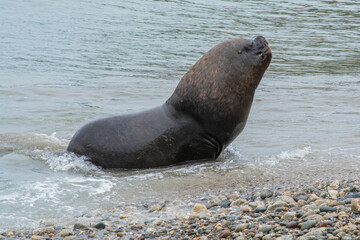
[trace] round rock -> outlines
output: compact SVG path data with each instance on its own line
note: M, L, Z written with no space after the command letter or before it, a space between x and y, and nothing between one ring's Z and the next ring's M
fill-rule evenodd
M268 198L273 196L273 191L269 190L270 189L266 189L260 192L260 198L263 199Z

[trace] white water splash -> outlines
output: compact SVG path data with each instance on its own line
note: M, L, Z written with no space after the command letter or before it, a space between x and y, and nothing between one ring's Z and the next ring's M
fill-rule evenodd
M231 144L223 151L223 152L220 157L225 158L241 158L243 157L242 153Z
M67 147L69 140L65 139L61 139L57 137L56 136L56 132L55 132L50 135L44 134L34 134L33 137L32 137L35 142L42 145L46 145L48 147L46 148L53 147Z
M311 153L311 147L308 146L301 149L297 149L288 151L284 151L274 157L280 160L293 160L304 159L307 155Z
M265 165L266 164L273 166L283 163L290 163L294 161L298 161L296 162L302 161L306 161L306 157L310 154L312 153L311 147L309 146L307 146L302 148L293 150L284 151L280 153L269 157L267 161L266 159Z
M100 169L94 165L88 161L87 162L87 158L83 156L79 157L72 153L63 153L59 155L56 155L55 153L47 151L43 151L39 150L41 151L34 151L39 153L39 158L46 162L50 169L56 172L59 171L71 171L87 173L90 172L97 171Z
M56 131L50 135L40 133L28 134L0 134L0 138L2 142L7 144L7 148L8 148L14 151L18 150L22 151L23 150L46 149L50 149L54 151L65 150L70 140L56 137Z
M49 168L55 172L62 171L71 171L76 172L87 173L95 171L99 171L99 168L94 165L88 161L86 157L79 157L72 153L66 152L66 148L70 140L56 137L56 131L50 135L40 133L21 135L8 135L4 137L9 144L11 144L13 149L19 149L16 152L30 157L35 160L39 160L44 161Z

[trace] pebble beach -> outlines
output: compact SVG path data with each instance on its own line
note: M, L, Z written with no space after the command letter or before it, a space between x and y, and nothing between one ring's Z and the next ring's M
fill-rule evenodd
M179 198L157 201L151 200L124 204L112 209L99 209L91 214L85 214L67 222L45 221L41 222L39 228L31 229L8 229L0 233L0 239L184 239L195 240L218 239L276 239L280 240L301 239L360 239L360 179L352 173L335 179L328 177L314 178L307 181L291 179L282 179L266 176L255 182L232 184L225 188L219 188L199 194L194 194L183 196L179 195Z
M360 159L360 77L360 0L324 1L150 1L146 0L126 1L107 0L103 1L25 1L2 0L0 10L1 21L0 92L0 239L199 239L359 239ZM163 104L171 95L182 77L200 57L212 47L229 38L253 39L260 34L269 41L273 54L272 62L256 91L247 124L244 130L216 161L140 171L118 171L98 169L84 160L65 152L72 135L84 124L101 118L143 111Z

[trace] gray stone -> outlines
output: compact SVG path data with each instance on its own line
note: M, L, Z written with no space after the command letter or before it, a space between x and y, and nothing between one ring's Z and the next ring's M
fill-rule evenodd
M225 230L220 233L220 238L226 238L230 236L231 234L232 233L228 230Z
M94 228L99 229L103 229L107 226L103 223L101 222L99 223L95 225L94 224Z
M320 208L320 212L334 212L338 209L335 207L325 206L321 206Z
M328 192L329 196L331 199L335 199L339 197L339 192L336 190L329 190Z
M219 202L219 206L223 208L229 208L231 204L231 201L227 200L222 200Z
M356 191L356 187L352 185L349 186L349 191L351 192L355 192Z
M298 218L300 218L307 212L302 211L301 212L297 212L295 216Z
M263 238L263 240L273 240L275 238L276 234L267 234L269 235L265 235Z
M263 199L270 197L274 196L273 195L273 191L269 190L270 189L266 189L260 192L260 198Z
M63 230L58 234L62 237L67 237L73 235L73 233L69 231L65 230Z
M258 232L268 233L269 232L273 229L273 226L271 225L261 225L259 229L258 228Z
M288 228L294 228L298 227L298 222L294 221L289 222L286 226Z
M254 212L257 213L261 213L266 211L268 209L264 206L260 206L260 207L255 208Z
M296 204L295 200L290 196L284 195L280 196L279 195L278 199L285 202L290 206L295 206Z
M317 205L313 203L311 204L310 204L303 206L303 209L306 210L306 209L315 210L317 209Z
M89 230L89 227L83 224L79 223L75 223L73 229L76 230Z
M245 224L238 224L235 229L235 232L241 232L248 228L248 224L244 223Z
M284 201L277 200L279 201L277 201L269 207L270 212L271 211L279 207L283 207L287 205L286 204Z
M233 207L233 206L237 206L238 207L243 205L247 203L248 202L244 199L238 199L234 201L233 201L230 206Z
M301 230L309 229L315 226L316 225L316 221L314 220L309 220L305 222L304 222L301 227Z
M161 205L157 204L155 205L154 205L150 208L149 212L153 212L162 210L163 207Z
M294 199L296 201L302 200L307 201L308 199L309 198L305 195L297 195L299 196L295 196Z
M297 239L292 235L286 235L284 236L282 236L275 239L277 240L292 240Z
M357 199L352 199L351 202L351 211L358 211L356 212L360 211L360 198L355 198Z
M55 233L55 229L52 227L43 227L45 228L40 228L33 231L34 236L35 235L39 235L41 236L47 234Z
M290 221L295 217L296 213L294 212L288 212L284 214L281 219L285 221Z
M315 230L311 231L308 233L300 237L299 240L315 240L319 239L325 234L326 230L326 228L320 228L316 229L313 229Z

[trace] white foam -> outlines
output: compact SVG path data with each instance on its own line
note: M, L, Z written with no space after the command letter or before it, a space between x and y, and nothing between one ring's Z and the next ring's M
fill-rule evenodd
M50 135L44 134L37 134L37 133L33 135L33 140L38 143L42 145L52 146L59 147L64 148L62 147L67 147L69 140L65 139L61 139L56 137L56 132L55 132Z
M38 182L34 182L28 185L29 186L25 189L31 189L31 191L27 191L22 197L23 197L22 201L25 202L31 206L33 206L38 200L42 201L46 200L47 202L58 203L59 203L59 199L58 197L62 195L61 193L62 191L58 183L50 180L43 180L45 181Z
M284 151L282 152L278 155L276 157L281 160L289 160L304 159L307 155L311 153L311 147L307 146L301 149L297 149L288 151Z
M22 150L45 149L50 149L54 151L59 150L65 150L70 140L56 137L56 131L50 135L40 133L30 134L0 134L0 138L15 150Z
M73 172L86 173L90 173L96 171L100 171L100 169L87 160L87 158L83 156L78 157L75 154L66 152L58 153L51 150L41 149L36 149L34 150L28 150L25 154L31 157L31 158L44 161L49 168L55 172L66 172L70 171Z
M125 179L130 180L159 180L164 178L164 177L163 173L159 172L143 173L142 174L140 170L138 173L138 174L125 177Z
M239 158L243 157L240 151L239 150L234 148L232 144L230 144L224 151L221 155L222 155L221 157L225 158L229 158L229 157L233 158L234 157Z
M52 170L56 172L61 171L70 171L86 173L100 170L96 166L87 161L86 157L78 157L74 154L66 152L66 147L68 146L69 140L56 137L56 132L49 135L41 133L18 135L11 134L1 135L0 136L4 138L7 143L11 144L17 153L23 154L32 158L32 159L45 161L45 162L49 167Z
M87 161L86 157L79 157L72 153L64 153L58 156L54 156L52 153L43 155L44 159L51 169L55 171L67 171L86 172L90 172L99 170L97 167L88 161Z
M268 164L272 166L277 165L277 164L286 162L287 163L294 161L305 161L307 156L312 153L311 147L310 146L306 146L306 147L298 149L290 150L281 152L281 153L272 156L271 155L265 163Z
M74 177L66 177L64 180L66 183L71 185L78 191L83 190L91 195L96 195L103 194L107 192L110 192L112 189L116 184L114 179L110 178L106 179L105 178L85 177L81 176L78 176Z

